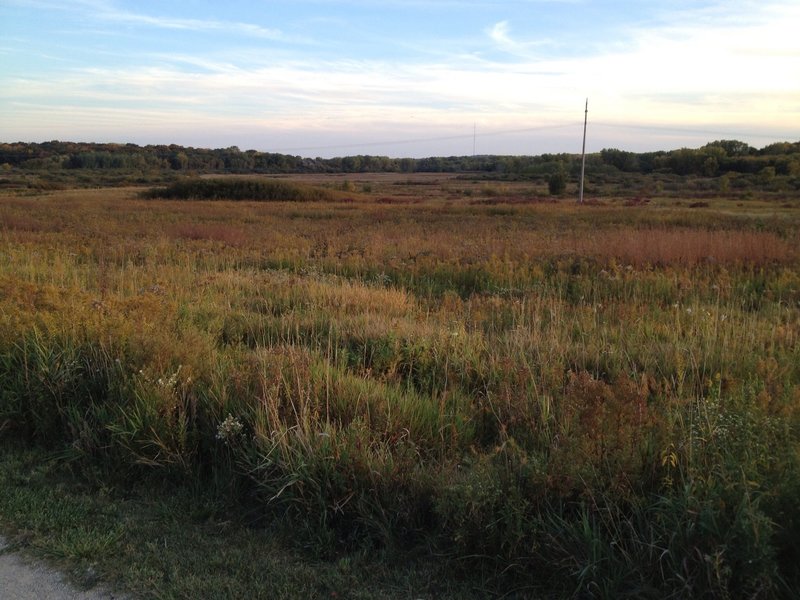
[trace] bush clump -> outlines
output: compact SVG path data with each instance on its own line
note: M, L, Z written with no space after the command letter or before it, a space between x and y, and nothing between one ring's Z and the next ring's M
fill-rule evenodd
M145 192L144 197L151 199L251 201L279 201L302 202L341 201L345 198L335 191L319 187L271 179L184 179L163 188L155 188Z

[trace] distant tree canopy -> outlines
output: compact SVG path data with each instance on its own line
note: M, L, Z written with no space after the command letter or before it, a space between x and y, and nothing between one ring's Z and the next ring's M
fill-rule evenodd
M695 175L711 177L731 172L747 174L761 173L764 168L772 167L778 175L796 175L800 158L800 142L793 143L785 142L775 143L758 150L739 140L718 140L697 149L684 148L668 152L657 152L637 154L616 149L603 149L600 154L602 161L606 164L625 172L646 173L657 171L679 175Z
M496 155L413 158L392 158L384 156L358 155L325 159L311 158L252 150L242 151L235 146L221 149L208 149L167 145L104 144L52 141L43 143L0 143L0 165L35 170L78 169L109 169L190 171L214 173L261 173L266 174L303 173L428 172L481 172L507 176L549 178L555 173L562 171L568 176L575 177L579 170L579 156L574 154L544 154L537 156L500 156ZM654 172L712 177L733 173L751 174L766 179L774 172L775 176L800 176L800 142L778 142L759 150L737 140L718 140L696 149L638 153L615 149L603 149L599 154L589 155L589 168L612 168L620 172L648 174Z
M360 155L330 158L311 158L252 150L242 151L236 147L220 149L206 149L168 145L101 144L52 141L43 143L0 143L0 164L34 170L67 169L166 169L178 171L279 174L284 173L444 172L463 172L467 171L528 175L549 175L557 165L571 163L575 158L569 154L532 156L476 156L413 158L392 158L384 156Z

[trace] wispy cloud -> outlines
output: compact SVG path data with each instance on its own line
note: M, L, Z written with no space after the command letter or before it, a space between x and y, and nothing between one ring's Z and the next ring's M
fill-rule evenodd
M104 0L75 0L66 3L47 0L8 0L11 4L34 8L78 13L90 20L114 23L138 25L162 29L181 30L200 32L222 32L251 37L286 42L308 42L309 40L286 34L278 28L271 28L252 23L211 19L180 18L147 14L119 8L115 2Z
M178 18L153 16L132 12L116 10L105 10L95 15L100 19L122 23L128 23L144 25L163 29L186 30L201 32L209 32L213 31L233 33L260 38L283 41L290 41L290 38L278 29L272 28L265 28L254 24L238 22Z
M551 45L553 41L546 38L522 41L515 39L511 36L511 27L509 21L505 20L495 23L488 31L488 36L494 43L499 50L516 56L520 58L531 60L536 58L535 50L544 46Z

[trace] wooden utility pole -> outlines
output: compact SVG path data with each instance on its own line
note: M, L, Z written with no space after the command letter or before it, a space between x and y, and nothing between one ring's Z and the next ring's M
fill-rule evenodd
M585 108L585 117L583 135L582 157L581 176L580 182L579 203L583 203L584 187L585 165L585 155L586 133L588 117L588 99L587 97Z

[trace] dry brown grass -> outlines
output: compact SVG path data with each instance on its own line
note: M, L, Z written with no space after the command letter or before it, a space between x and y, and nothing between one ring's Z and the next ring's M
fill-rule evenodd
M219 223L207 224L209 223L179 223L167 227L165 233L171 238L193 240L209 240L223 243L230 246L239 247L245 245L251 238L247 231L239 226Z

